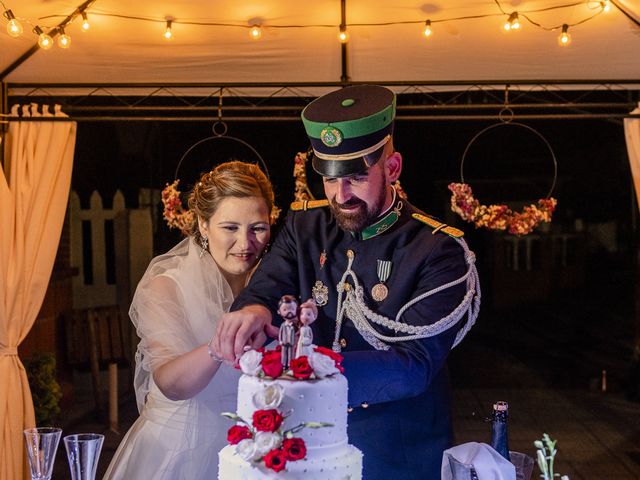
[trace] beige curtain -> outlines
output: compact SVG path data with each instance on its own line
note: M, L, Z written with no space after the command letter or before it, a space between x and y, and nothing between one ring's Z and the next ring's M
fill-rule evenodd
M17 480L29 477L24 456L23 429L34 426L35 420L32 400L24 367L17 354L17 348L31 328L41 307L51 274L63 224L69 192L77 125L71 121L43 122L27 122L9 121L9 128L3 142L5 150L4 168L0 180L0 480ZM66 117L56 105L54 114L45 106L39 114L37 105L22 106L22 116ZM19 116L19 106L14 106L11 116Z
M624 129L629 161L638 205L640 208L640 119L634 118L624 119ZM640 103L638 108L631 112L633 114L640 114Z

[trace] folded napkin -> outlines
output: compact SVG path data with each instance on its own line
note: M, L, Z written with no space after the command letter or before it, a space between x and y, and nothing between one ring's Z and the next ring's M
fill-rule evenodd
M441 480L470 480L476 478L479 480L516 480L516 471L514 465L503 457L489 445L482 443L471 442L453 447L444 451L441 470ZM475 470L476 477L472 476L473 474L472 470Z

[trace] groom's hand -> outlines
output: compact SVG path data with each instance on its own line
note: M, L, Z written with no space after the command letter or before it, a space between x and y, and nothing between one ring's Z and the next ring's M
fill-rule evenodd
M264 332L266 326L271 324L271 312L265 306L259 305L248 305L237 311L227 313L223 315L218 323L212 344L214 352L219 357L231 362L234 362L244 353L246 345L256 349L264 344L266 338Z

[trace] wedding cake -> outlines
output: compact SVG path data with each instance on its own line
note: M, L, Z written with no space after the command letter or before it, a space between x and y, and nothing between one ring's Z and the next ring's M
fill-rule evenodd
M292 360L289 370L283 371L279 351L251 350L242 356L239 363L243 373L239 381L237 412L223 414L236 422L228 431L229 444L219 452L219 480L289 479L360 480L362 476L362 453L347 441L347 379L342 375L341 356L326 348L314 346L312 353Z

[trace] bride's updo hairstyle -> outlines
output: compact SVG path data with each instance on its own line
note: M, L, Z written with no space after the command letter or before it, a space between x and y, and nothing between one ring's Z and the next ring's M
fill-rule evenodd
M239 161L231 161L219 165L211 171L202 175L190 194L188 202L189 208L194 214L188 232L200 246L202 241L198 225L198 218L206 220L210 219L217 209L221 201L227 197L258 197L264 199L269 213L273 213L274 205L274 195L272 185L266 176L257 165Z

